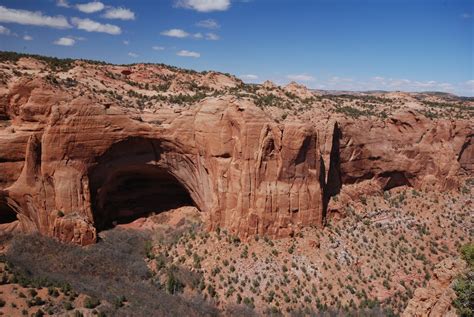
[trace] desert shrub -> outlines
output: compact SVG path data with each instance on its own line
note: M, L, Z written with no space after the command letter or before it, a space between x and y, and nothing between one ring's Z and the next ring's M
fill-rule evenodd
M154 315L215 316L218 311L209 304L195 299L189 300L176 296L169 295L156 283L151 278L151 274L145 262L146 252L145 245L149 238L147 234L126 230L115 229L104 233L103 239L96 244L86 247L64 244L43 236L33 235L19 235L13 238L6 257L17 280L21 280L25 285L39 284L46 287L55 286L67 292L75 291L113 303L117 298L126 294L128 305L119 308L110 306L108 315L121 316L150 316ZM185 274L179 270L174 273L181 279L185 280Z
M256 312L250 307L245 305L240 304L238 305L229 305L226 310L225 313L226 316L235 317L251 317L258 316Z
M350 309L346 310L342 309L339 310L335 309L329 309L324 305L318 305L318 311L311 309L300 309L291 311L290 316L293 317L330 317L362 316L365 317L382 317L395 316L391 310L382 308L378 306L372 308L358 309Z
M474 243L470 243L465 245L460 249L462 257L468 264L468 268L466 273L456 279L454 283L453 288L456 293L457 297L453 302L453 304L457 310L460 317L474 316Z
M100 300L98 298L92 297L87 297L84 302L84 307L90 309L92 309L100 305Z
M65 302L64 302L63 306L65 310L69 311L73 309L74 309L74 307L71 302L67 301Z
M173 294L180 292L184 289L184 284L177 278L172 270L169 270L167 278L166 291L167 289L168 293Z
M470 266L474 266L474 243L470 243L461 247L460 251L463 258L468 264Z

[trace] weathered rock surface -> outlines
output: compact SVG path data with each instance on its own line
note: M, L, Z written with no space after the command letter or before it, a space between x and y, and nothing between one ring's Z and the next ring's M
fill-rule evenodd
M473 175L472 163L474 159L473 126L472 122L461 120L432 120L412 111L401 111L384 120L372 120L368 119L350 120L344 118L337 121L333 119L327 120L333 125L327 124L319 128L320 143L324 146L321 150L326 167L326 195L332 196L340 194L339 202L329 201L328 212L336 211L349 200L354 200L364 194L369 195L400 186L410 186L416 188L436 188L449 190L459 188L459 175Z
M12 128L0 130L2 160L0 166L7 169L4 162L19 161L23 168L1 176L2 183L7 185L2 192L3 200L16 212L24 231L36 231L68 241L84 244L94 242L97 228L107 224L114 211L107 208L107 204L122 203L124 207L119 216L127 216L135 211L133 204L142 202L151 208L155 207L146 194L152 195L154 201L167 200L170 196L180 201L187 192L198 209L209 214L209 227L214 228L219 226L227 228L243 237L256 234L284 236L303 226L322 224L322 187L319 181L320 159L316 130L309 125L293 124L280 125L268 119L265 114L251 103L238 101L232 97L206 99L193 110L184 112L168 123L159 125L143 122L141 118L118 108L105 106L88 97L72 99L66 92L59 91L35 79L12 86L4 100ZM139 186L149 183L154 188L168 188L167 192L154 191L148 192ZM123 198L129 191L135 192L130 199ZM161 116L157 113L155 117L159 121Z
M43 78L25 76L0 86L0 217L4 223L16 218L20 222L14 227L27 232L38 232L74 243L89 244L96 240L96 231L133 216L193 204L204 214L210 229L224 227L243 238L256 235L288 236L303 226L323 226L330 197L344 190L352 200L365 191L364 182L371 182L375 191L403 185L418 187L433 184L449 189L457 187L457 177L462 174L472 175L474 154L472 121L464 120L431 120L415 112L401 112L386 119L350 119L340 116L315 118L277 123L251 100L226 94L219 97L208 97L189 108L158 108L153 111L131 108L106 100L102 95L52 84ZM235 89L237 84L230 79L219 86L223 75L211 73L205 76L206 84ZM101 85L87 70L76 67L69 71L76 76L90 76L90 82ZM140 73L137 65L129 77L153 80L150 72ZM307 95L312 92L294 84L289 87ZM83 77L78 77L76 86L89 82ZM114 66L115 76L120 73L120 68Z
M425 288L419 288L415 290L414 297L409 301L408 305L402 315L404 317L414 317L457 316L455 309L452 306L452 301L457 297L451 285L453 281L466 267L466 263L460 259L454 259L448 258L439 263L435 268L433 276L430 280Z

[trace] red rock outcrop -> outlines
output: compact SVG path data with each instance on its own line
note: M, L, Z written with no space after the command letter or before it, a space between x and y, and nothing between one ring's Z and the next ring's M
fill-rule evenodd
M414 297L409 301L407 306L402 315L404 317L413 317L458 316L452 304L453 300L456 298L456 294L452 288L452 281L466 268L466 264L463 260L459 259L454 260L449 258L444 260L437 265L434 270L433 276L430 280L425 288L419 288L415 290Z
M321 150L327 171L325 171L326 181L326 198L341 193L342 198L339 203L329 202L329 210L336 210L347 200L357 199L361 194L372 194L403 185L417 188L432 187L443 189L452 189L459 188L459 175L472 175L472 164L474 156L473 135L473 122L458 120L431 120L418 113L410 111L401 111L386 119L382 120L340 118L339 120L330 119L327 124L320 127L320 143L324 146Z
M29 232L36 231L68 241L87 245L95 240L96 231L115 219L133 214L141 205L156 211L160 204L176 205L188 198L203 212L208 214L210 228L225 227L243 237L256 234L284 236L303 226L322 224L322 186L320 182L320 156L316 131L311 125L291 124L279 125L271 120L259 109L249 102L237 101L235 97L207 98L192 110L183 112L171 120L156 114L154 124L144 122L138 114L128 113L125 109L100 103L89 97L73 98L66 93L37 80L21 81L10 88L5 99L10 126L0 132L2 158L0 165L4 170L9 168L3 163L18 162L21 167L1 177L5 187L2 193L2 200L17 213L22 229Z
M97 231L129 217L186 205L194 205L205 214L209 228L225 227L242 238L256 235L288 236L303 226L323 226L330 198L345 188L351 200L368 189L376 191L403 185L419 187L434 183L443 188L455 188L459 174L472 175L474 154L472 122L466 120L432 120L414 112L401 112L382 120L376 118L350 119L340 115L277 123L249 98L240 98L224 93L219 97L208 97L190 107L158 107L153 110L127 106L126 102L113 102L96 92L85 84L91 82L101 88L106 86L94 77L94 71L81 62L67 74L77 76L74 90L52 83L45 77L24 76L0 86L0 221L7 223L19 219L14 227L25 232L38 232L67 241L85 245L95 241ZM120 66L111 66L110 75L100 77L118 90L136 87L113 79L120 74ZM144 64L133 67L132 79L146 78L148 85L154 78ZM206 85L216 84L223 75L211 73L200 77L206 79ZM231 80L224 83L225 89L238 89L237 83ZM357 186L368 181L370 186Z

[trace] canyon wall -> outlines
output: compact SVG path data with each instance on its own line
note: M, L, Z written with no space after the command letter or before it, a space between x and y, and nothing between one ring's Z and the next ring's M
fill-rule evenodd
M89 97L73 97L48 85L40 80L21 81L2 93L3 126L0 130L0 185L0 204L16 213L23 231L41 233L83 245L95 242L97 229L114 220L106 218L118 216L106 205L122 201L121 216L133 213L137 205L150 203L150 195L155 195L154 201L167 200L171 194L178 200L188 193L192 201L206 216L211 229L219 227L226 228L243 238L256 234L287 236L299 228L310 225L322 225L322 186L320 182L320 158L317 131L309 124L277 124L251 103L238 101L233 97L207 98L192 110L151 114L143 117L138 113L100 102ZM160 189L148 191L146 184ZM124 198L131 191L135 191L134 195Z
M466 120L431 120L411 111L402 112L383 120L337 118L320 118L313 122L297 121L277 123L251 101L233 96L209 97L187 110L165 109L149 112L120 107L90 95L73 95L40 79L24 79L0 90L0 217L6 221L15 213L19 222L14 227L25 232L38 232L70 242L86 245L94 242L98 231L121 219L140 213L191 203L204 213L209 229L224 228L244 239L254 235L289 236L304 226L323 226L330 197L354 186L368 181L377 191L403 185L418 187L433 185L448 189L456 188L459 175L472 175L474 156L472 123ZM356 199L361 192L355 189L350 197Z

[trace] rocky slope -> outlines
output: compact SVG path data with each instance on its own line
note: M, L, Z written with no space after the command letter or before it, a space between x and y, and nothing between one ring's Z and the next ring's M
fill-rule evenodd
M261 86L245 84L233 76L212 72L199 73L161 65L141 64L122 66L86 61L60 60L41 57L25 57L2 52L0 60L0 217L9 227L26 232L38 232L61 240L85 245L95 242L98 231L136 216L186 205L194 205L205 215L207 228L224 228L243 239L256 235L291 236L307 226L322 226L329 215L341 213L341 202L400 186L423 188L458 189L461 179L472 176L474 158L473 133L473 102L468 99L432 94L383 94L325 95L293 83L284 88L268 83Z
M452 301L457 297L452 287L452 282L458 275L462 273L466 266L465 262L460 259L453 260L448 258L437 265L434 270L434 275L425 288L420 288L415 291L414 296L409 302L402 316L408 317L411 316L457 316L454 307L452 307Z

